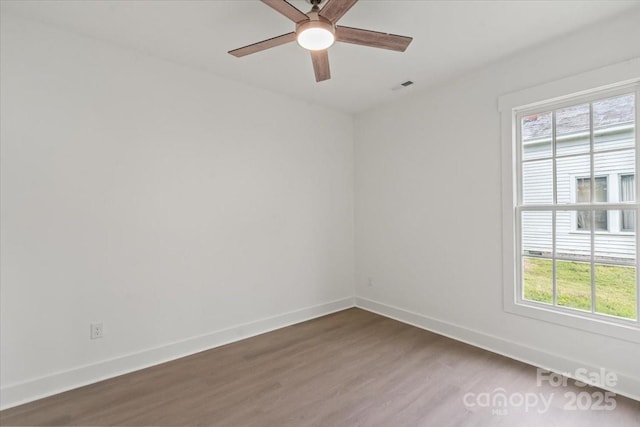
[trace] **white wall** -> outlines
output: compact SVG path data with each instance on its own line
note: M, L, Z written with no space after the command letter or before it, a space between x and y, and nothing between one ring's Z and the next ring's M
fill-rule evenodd
M1 378L3 406L143 365L219 342L215 340L133 359L126 356L182 342L228 328L301 309L300 313L269 325L274 326L324 312L342 305L323 304L346 298L345 305L353 303L353 122L350 116L226 80L111 45L3 14L1 26L2 257L1 262ZM89 340L89 323L102 320L106 336L100 340ZM227 340L261 330L250 325L223 336ZM126 360L107 366L101 363L125 356Z
M510 314L503 311L501 240L501 131L497 100L500 95L640 56L640 9L636 11L514 56L443 86L358 115L356 121L356 292L360 304L441 329L451 335L542 365L564 360L564 367L596 366L611 369L627 380L621 387L627 394L640 396L640 345Z
M34 23L3 15L1 29L1 193L2 247L0 271L0 381L3 406L90 381L260 331L263 324L274 327L347 305L353 293L353 140L356 145L356 291L362 305L384 309L393 305L418 314L463 339L465 331L495 350L506 341L531 352L531 360L545 353L612 369L640 382L638 345L508 314L503 311L501 273L500 124L496 104L499 95L640 55L637 12L501 62L455 82L355 117L355 136L349 116ZM106 337L89 341L89 322L104 321ZM317 120L313 135L308 130L309 116Z

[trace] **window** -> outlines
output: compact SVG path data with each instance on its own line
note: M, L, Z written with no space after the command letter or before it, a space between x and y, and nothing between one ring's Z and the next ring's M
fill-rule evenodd
M630 228L634 209L623 209L609 199L608 175L620 176L620 194L633 199L631 181L621 174L622 170L635 170L636 149L635 144L635 94L631 92L612 96L602 93L588 100L565 101L559 104L551 104L518 114L517 144L520 157L517 167L521 183L521 202L516 205L521 250L519 269L519 293L523 303L543 304L564 309L583 311L595 316L600 315L635 320L637 316L637 301L626 296L636 294L636 241L633 235L597 233L610 231L608 217L610 212L618 210L622 219L622 228ZM571 227L571 218L575 218L575 227ZM574 180L575 195L570 188ZM576 230L588 233L575 234Z
M631 202L635 201L635 176L631 174L632 175L620 175L620 202ZM622 210L621 220L620 221L621 225L620 227L622 231L635 231L635 212L632 210L625 210Z
M577 178L576 183L576 203L589 203L590 197L591 178ZM607 177L595 177L595 185L594 202L607 202ZM577 211L576 230L591 230L591 216L589 211ZM595 230L600 231L608 231L607 211L595 211Z
M640 61L632 64L619 64L608 69L597 70L500 97L499 108L502 113L503 169L503 248L504 308L512 313L639 342L637 252L638 240L636 233L639 206L635 177L639 149L636 130L640 81ZM619 85L607 80L612 75L629 77Z

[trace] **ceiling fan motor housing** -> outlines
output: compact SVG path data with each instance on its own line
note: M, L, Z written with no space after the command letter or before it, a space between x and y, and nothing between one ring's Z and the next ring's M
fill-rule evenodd
M335 28L333 24L328 20L324 18L316 13L311 12L308 14L310 19L308 21L304 21L296 25L296 34L299 34L304 31L311 28L320 28L329 31L333 34L335 34Z

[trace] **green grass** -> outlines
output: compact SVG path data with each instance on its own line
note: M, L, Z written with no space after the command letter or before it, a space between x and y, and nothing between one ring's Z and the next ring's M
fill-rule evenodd
M634 267L595 264L595 312L627 318L636 319L636 272ZM556 267L557 295L557 305L591 311L591 277L590 264L586 263L567 261L557 261ZM524 274L524 299L553 304L552 260L536 258L524 258L523 262Z

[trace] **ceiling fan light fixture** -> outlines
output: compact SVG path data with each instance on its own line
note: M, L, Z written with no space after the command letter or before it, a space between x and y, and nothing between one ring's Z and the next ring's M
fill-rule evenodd
M369 30L335 25L350 8L356 4L359 0L306 0L312 7L309 12L304 13L291 3L291 0L262 0L262 2L290 20L296 24L295 31L293 31L236 49L227 52L236 57L241 57L295 41L302 47L310 52L316 82L324 81L331 78L328 49L336 41L340 42L404 52L412 41L411 37L396 35ZM324 4L321 10L320 4Z
M296 38L299 45L305 49L313 51L322 50L326 49L332 46L335 41L335 32L334 28L330 23L319 20L317 21L309 21L299 25L296 31Z

